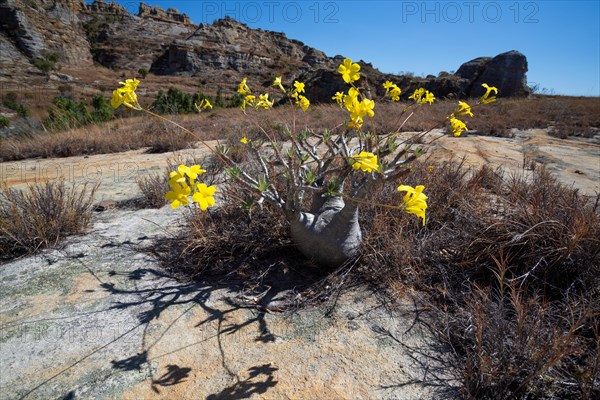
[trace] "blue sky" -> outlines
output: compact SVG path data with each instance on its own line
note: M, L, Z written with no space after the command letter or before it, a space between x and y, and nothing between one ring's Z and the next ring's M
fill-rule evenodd
M193 23L211 23L216 19L228 15L254 28L283 32L290 38L297 39L332 56L340 54L353 59L370 62L381 71L390 73L411 72L417 75L437 74L441 71L455 71L464 62L480 56L493 56L509 50L517 50L526 55L529 64L528 81L555 94L593 96L600 96L600 1L472 1L371 1L365 0L313 1L259 0L253 1L191 0L169 1L146 0L147 4L176 8L189 15ZM137 13L139 1L119 0L131 13Z

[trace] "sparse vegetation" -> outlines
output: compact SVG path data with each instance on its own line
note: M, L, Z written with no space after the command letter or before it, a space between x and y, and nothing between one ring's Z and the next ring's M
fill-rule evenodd
M288 303L289 307L318 303L348 282L369 281L392 297L404 297L407 288L414 288L421 294L417 300L428 312L424 320L446 347L444 368L460 382L464 398L485 399L559 398L570 399L592 399L600 395L600 310L600 221L599 198L588 198L560 185L546 170L537 170L531 178L509 176L488 167L472 169L459 162L450 161L427 169L427 161L417 164L409 183L421 182L427 187L431 211L429 224L424 228L408 216L386 208L373 208L361 215L368 234L359 256L342 268L323 275L309 262L296 253L282 213L267 204L262 212L251 212L240 189L227 185L222 192L222 207L215 213L192 213L184 236L161 242L157 248L165 263L187 278L217 275L226 280L243 279L247 288L259 292L281 279L280 270L304 271L296 288L299 295ZM374 202L390 205L401 200L394 187L400 182L388 182Z
M29 115L29 111L27 107L23 104L18 102L18 98L17 94L13 92L8 92L5 96L3 100L3 105L11 110L16 111L19 117L26 117Z
M34 66L44 72L47 73L51 71L57 70L58 68L56 64L60 58L60 54L55 52L50 52L46 50L42 50L41 55L42 57L34 60Z
M48 158L53 157L67 157L76 155L114 153L148 147L155 153L193 147L194 143L189 141L185 133L177 129L172 128L166 133L163 122L155 121L134 122L133 126L126 125L119 121L115 121L103 126L93 125L57 133L32 135L20 137L11 137L4 139L0 148L0 159L4 161L10 161L36 157Z
M5 185L0 188L0 259L10 258L24 254L32 254L43 248L55 245L62 240L65 236L82 232L88 224L91 218L93 196L98 186L89 187L86 183L79 189L74 186L68 188L64 181L59 182L50 182L30 187L27 192L9 188Z
M435 165L431 173L423 164L409 179L424 183L428 190L432 218L426 229L400 221L405 217L386 210L374 210L363 218L373 226L361 259L375 281L384 281L392 291L413 287L426 294L422 300L432 311L428 323L453 356L455 360L444 367L453 370L456 378L460 380L464 397L476 399L553 398L590 399L598 395L599 367L600 265L600 236L599 197L588 198L559 184L546 170L536 170L530 180L526 177L503 176L502 171L484 167L475 171L460 164ZM393 202L393 187L382 191L378 202Z
M194 104L199 104L202 100L207 99L212 103L213 101L211 97L205 95L201 92L197 92L193 94L186 93L172 86L166 93L160 89L150 108L155 112L161 114L184 114L198 112Z
M468 128L482 135L511 136L510 128L523 129L554 127L551 133L560 137L575 136L591 136L598 133L600 128L600 101L593 99L570 97L551 97L541 96L528 99L505 99L478 110L482 118L472 121L466 120ZM90 133L79 131L54 133L51 137L47 135L31 135L6 139L0 149L0 159L7 161L33 157L62 157L64 153L61 149L69 148L68 155L105 153L145 147L154 140L168 144L159 148L169 148L169 141L156 125L145 136L139 130L124 127L122 131L99 127L90 130ZM221 110L216 113L185 118L186 125L205 139L225 138L229 135L238 138L240 130L248 132L238 110ZM403 131L419 131L431 128L431 121L442 121L450 110L454 107L454 102L442 101L435 107L418 109L402 128ZM320 105L307 112L310 125L315 129L323 129L336 125L339 114L337 107L330 105ZM392 106L384 103L378 105L379 127L382 131L398 129L398 121L395 113L391 112ZM289 107L278 107L276 115L265 116L265 124L280 124L289 119L291 114ZM108 101L104 99L101 106L93 100L92 104L95 108L90 114L105 112L108 117ZM243 96L237 94L229 98L228 107L238 108L243 100ZM71 101L69 108L74 109L77 116L77 104ZM123 134L123 131L133 131L138 133ZM210 119L210 114L218 118ZM182 135L174 131L174 135ZM64 121L72 121L68 118Z
M9 119L3 116L0 116L0 128L2 128L7 127L10 123Z
M76 128L88 125L94 123L98 123L108 121L114 118L114 111L107 99L99 94L95 94L92 99L92 113L88 109L88 104L82 101L78 103L74 102L71 98L63 96L58 96L53 99L53 106L48 109L48 116L43 122L47 129L53 131L62 131Z
M138 72L142 78L146 78L149 72L147 68L146 67L142 67L138 69Z

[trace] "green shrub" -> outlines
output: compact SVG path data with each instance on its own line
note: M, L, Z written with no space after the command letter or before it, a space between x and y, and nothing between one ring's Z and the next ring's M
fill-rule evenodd
M100 94L93 95L92 103L92 107L95 109L91 113L91 117L92 121L96 123L108 121L114 118L114 110L111 105L109 100Z
M89 112L87 103L83 102L77 103L65 96L58 96L53 99L53 105L48 109L49 116L43 122L46 128L54 131L65 130L83 126L93 123L98 123L108 121L114 118L114 111L108 99L99 94L93 95L92 103L93 111Z
M142 78L146 78L149 72L147 68L143 67L142 67L138 69L138 72Z
M240 94L237 93L232 96L228 98L228 102L226 106L226 107L231 108L238 108L242 105L244 100L244 96Z
M5 96L3 100L3 105L8 108L16 111L18 106L17 100L18 98L17 94L13 92L8 92Z
M26 117L29 115L29 111L25 105L17 103L18 98L17 94L13 92L8 92L3 101L3 105L12 110L17 112L18 116L22 117Z
M34 66L42 71L46 73L56 70L57 68L56 64L60 57L59 53L53 52L49 52L43 49L41 53L42 58L37 58L34 62Z
M207 99L212 103L213 101L211 97L205 95L201 92L194 93L193 95L183 92L175 87L171 87L166 94L163 90L159 90L155 100L152 104L153 111L160 114L178 114L193 113L197 111L195 105L200 103L202 100Z
M9 125L9 121L6 117L2 116L0 116L0 128L3 128L8 126Z
M214 106L218 108L224 108L225 106L225 101L222 94L222 90L220 87L217 91L216 97L215 99Z
M52 101L53 105L48 109L49 115L43 122L47 129L54 130L61 130L70 129L88 124L92 121L92 117L87 108L87 104L84 102L76 103L67 97L57 96Z

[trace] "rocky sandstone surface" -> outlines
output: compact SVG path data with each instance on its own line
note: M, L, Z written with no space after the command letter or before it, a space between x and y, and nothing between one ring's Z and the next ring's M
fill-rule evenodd
M241 398L260 399L433 399L450 397L454 382L442 373L447 370L444 354L417 321L427 316L408 296L392 311L380 304L375 295L364 288L350 289L335 301L291 315L242 307L238 288L213 282L195 283L178 280L160 265L152 249L153 243L182 229L184 214L167 206L157 210L116 209L114 203L140 196L134 178L162 171L170 154L147 154L139 150L124 153L0 163L0 180L15 188L62 178L78 183L100 183L95 201L104 204L94 214L92 226L85 234L68 238L62 247L0 265L0 399L29 399L48 398L199 399ZM468 136L455 139L435 130L431 137L441 136L429 153L438 159L464 157L467 164L502 166L510 173L531 175L530 165L543 164L558 176L560 181L590 195L600 191L600 145L581 139L555 139L542 130L516 131L513 138ZM196 157L206 152L200 148L190 151Z

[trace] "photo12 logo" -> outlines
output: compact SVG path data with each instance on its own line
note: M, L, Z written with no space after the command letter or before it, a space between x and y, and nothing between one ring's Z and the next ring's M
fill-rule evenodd
M458 23L462 22L473 23L479 22L496 23L501 22L526 23L530 24L540 22L537 18L540 10L538 2L489 2L470 1L460 2L446 1L428 2L402 1L401 16L402 23L416 22L427 23Z
M201 4L201 22L210 23L215 20L228 16L242 23L254 23L263 22L274 23L282 21L286 23L323 23L327 24L338 23L339 3L330 1L326 2L307 2L303 1L293 2L261 1L263 2L249 1L226 2L224 1L203 1Z

